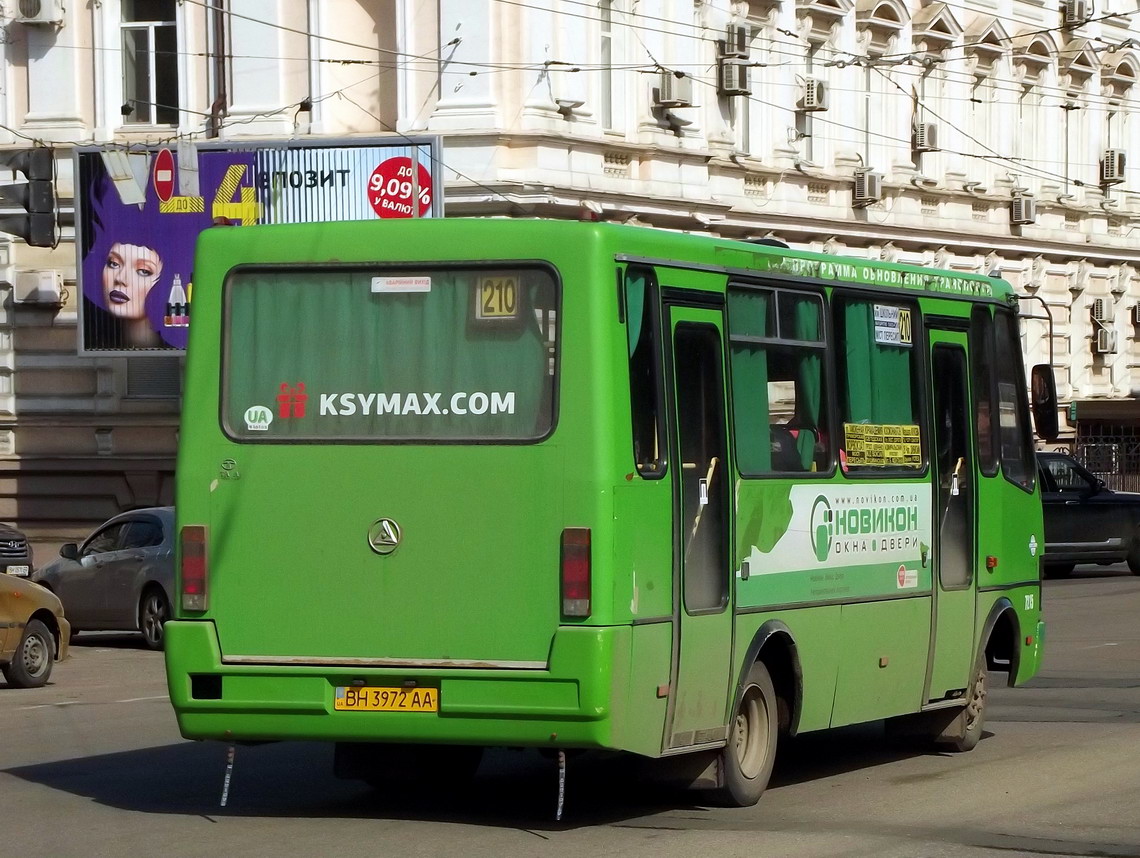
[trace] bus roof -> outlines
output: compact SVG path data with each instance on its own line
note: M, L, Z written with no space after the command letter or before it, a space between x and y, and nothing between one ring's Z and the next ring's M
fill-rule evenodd
M662 265L721 269L734 273L762 273L808 279L825 283L841 283L930 293L945 297L1010 302L1016 298L1010 283L995 277L799 250L741 240L620 224L546 219L444 218L246 226L236 229L214 227L203 232L199 240L200 262L211 261L229 266L240 263L319 262L360 263L374 261L432 262L488 258L488 247L495 247L495 256L534 258L548 254L535 253L535 248L549 248L552 257L573 238L579 242L597 241L621 260L639 258ZM430 241L415 242L416 236L431 235Z

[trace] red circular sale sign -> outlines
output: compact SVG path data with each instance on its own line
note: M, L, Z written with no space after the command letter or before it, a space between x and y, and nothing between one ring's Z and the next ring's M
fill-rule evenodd
M418 169L413 183L413 167L411 159L406 157L395 157L381 162L371 174L368 185L368 195L371 206L380 218L400 218L413 216L413 194L418 201L418 216L423 216L430 211L432 200L431 174L423 165L417 164Z

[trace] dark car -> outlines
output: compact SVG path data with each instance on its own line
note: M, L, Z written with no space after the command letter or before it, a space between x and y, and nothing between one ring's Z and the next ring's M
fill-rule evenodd
M61 600L74 632L112 630L141 631L148 648L162 649L165 624L170 615L171 595L174 584L174 555L172 543L174 524L173 507L158 507L131 511L114 517L98 528L80 545L68 543L61 546L59 558L45 565L33 575L33 580L55 593Z
M1108 564L1126 562L1133 573L1140 575L1140 493L1113 491L1069 455L1043 452L1037 454L1042 491L1045 534L1045 573L1047 577L1061 577L1071 573L1076 563Z
M33 569L30 546L24 534L9 525L0 523L0 573L5 573L20 577L29 577Z

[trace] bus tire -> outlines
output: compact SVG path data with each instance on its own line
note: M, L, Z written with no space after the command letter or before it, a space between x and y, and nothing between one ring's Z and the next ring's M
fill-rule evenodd
M718 803L728 806L742 807L751 806L758 802L767 786L774 765L778 736L777 700L773 684L766 665L758 661L750 669L729 725L728 742L720 752L719 765L719 785L714 794Z
M946 733L937 740L939 744L950 750L958 752L966 752L972 750L979 742L984 728L988 687L988 677L984 650L975 664L967 690L968 702Z

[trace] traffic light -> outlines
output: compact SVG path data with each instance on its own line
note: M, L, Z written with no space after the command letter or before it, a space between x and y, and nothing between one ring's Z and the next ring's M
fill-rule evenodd
M0 215L0 231L19 236L30 246L41 247L54 247L56 243L56 224L54 182L54 156L52 148L36 147L19 150L0 151L0 166L23 173L28 181L20 184L0 185L0 200L10 204L18 204L24 208L27 214Z

